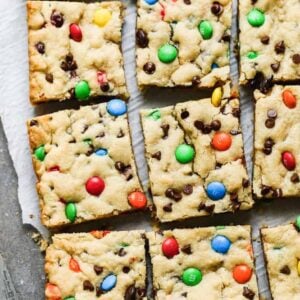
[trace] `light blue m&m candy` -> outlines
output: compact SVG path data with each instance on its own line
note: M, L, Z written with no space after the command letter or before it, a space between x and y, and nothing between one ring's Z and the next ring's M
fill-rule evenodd
M220 66L216 63L213 63L211 66L212 71L214 69L220 68L218 67Z
M117 278L116 275L112 274L111 274L107 276L106 276L102 282L100 286L100 288L101 290L106 292L111 290L115 287L117 282Z
M211 246L214 251L218 253L226 254L228 251L231 245L231 241L226 237L222 235L217 235L212 239L211 244Z
M126 104L123 100L119 99L112 99L114 100L110 100L107 104L107 111L110 115L115 116L120 116L126 113L127 111L127 106Z
M156 4L158 1L159 0L144 0L147 4L152 5Z
M220 182L214 181L216 182L212 182L207 185L206 192L209 198L212 200L216 201L221 199L225 196L226 192L226 189L224 185Z
M95 154L98 156L106 156L108 153L107 149L101 148L99 148L99 149L95 151Z

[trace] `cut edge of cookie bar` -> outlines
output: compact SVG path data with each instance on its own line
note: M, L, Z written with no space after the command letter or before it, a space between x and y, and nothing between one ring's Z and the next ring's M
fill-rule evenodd
M254 198L258 200L265 198L288 198L300 196L300 169L298 161L300 157L300 153L299 149L300 145L299 137L300 133L300 85L274 85L271 89L263 93L259 90L254 90L254 99L255 103L254 110L254 135L253 156L254 160L253 171L253 184L252 186ZM286 155L288 160L284 165ZM280 140L280 134L284 136ZM265 131L265 135L260 133Z
M165 299L166 294L170 296L179 297L175 299L199 299L195 296L202 294L201 289L206 292L211 291L207 295L209 299L219 299L221 291L223 297L225 287L221 279L226 281L226 287L230 285L229 289L235 290L239 289L239 294L230 292L225 299L239 299L241 293L245 298L259 300L259 295L257 282L255 256L253 255L252 236L252 228L248 225L231 225L229 226L220 226L210 227L174 229L161 231L147 232L146 236L148 240L151 266L152 270L152 279L154 298L158 300ZM195 269L200 271L200 281L190 285L184 283L184 273L192 270L196 273ZM247 280L243 282L237 282L237 275L240 266L248 269L249 273ZM221 268L225 270L217 275L217 271ZM226 259L232 257L232 261L228 262ZM190 277L191 281L199 275L199 274L193 278ZM215 283L211 287L209 283ZM226 271L231 274L225 274Z
M146 300L146 246L145 231L141 230L127 231L102 231L94 230L88 233L57 234L52 237L52 242L47 249L44 268L46 277L45 290L45 295L46 299L70 299L76 296L85 299L97 299L103 295L111 295L112 299L118 299L136 296L137 299Z
M190 105L191 107L195 101L199 106L204 104L205 110L209 106L213 107L210 98L188 101L171 106L154 109L144 109L140 111L140 118L145 146L145 155L147 162L150 186L154 207L153 212L158 220L163 223L177 221L195 217L206 216L215 213L220 213L233 212L237 210L250 210L254 204L251 193L251 189L246 165L244 159L244 148L243 137L240 125L239 116L236 122L240 132L241 140L237 145L241 144L241 159L231 159L221 166L222 172L226 172L230 170L239 170L242 172L243 182L239 187L232 185L232 180L227 183L231 188L220 201L213 201L207 196L206 189L208 184L214 181L215 176L224 176L217 173L220 171L212 169L209 172L211 179L207 181L207 176L201 176L198 171L194 171L194 165L197 158L197 150L196 156L193 161L186 164L178 164L173 158L161 163L162 155L173 156L173 147L175 152L175 148L181 143L181 134L183 142L194 147L195 142L195 134L191 131L189 126L184 127L180 118L180 111L181 106ZM220 89L224 91L222 96L219 105L232 109L237 105L239 110L238 92L234 88L230 90L230 83L227 84L214 90L213 95L216 95ZM173 134L170 145L166 144L160 147L156 147L163 136L163 131L159 137L158 126L163 127L162 120L166 121L167 117L169 131ZM177 200L166 194L167 188L177 190L180 194ZM183 190L185 185L192 187L191 192ZM237 201L234 196L237 192L243 198ZM156 179L157 176L163 181L160 185ZM152 125L148 123L150 118L155 121ZM192 172L192 175L188 178L183 178ZM175 164L171 169L172 160ZM233 107L229 102L234 101ZM182 178L179 185L178 178ZM184 203L189 205L180 207ZM159 125L155 124L159 119ZM228 204L227 208L222 207ZM155 153L159 153L159 158ZM158 172L163 172L160 176ZM151 133L155 130L156 134ZM179 208L179 212L175 207ZM178 130L182 132L177 133Z
M59 228L63 226L101 219L132 212L149 209L150 202L145 195L138 173L133 149L127 112L119 116L113 116L108 113L107 107L113 100L107 103L82 107L76 110L66 110L34 118L27 121L27 127L34 171L37 177L37 191L39 198L42 224L51 229ZM82 127L85 131L89 131L84 124L85 116L95 117L92 112L100 114L100 123L107 123L99 132L100 139L108 134L108 140L100 142L89 138L84 138L78 130ZM88 162L77 162L76 158L86 160L95 155L93 162L99 166L86 177L86 181L75 176L73 168L75 163L80 171L88 166ZM97 209L97 203L92 202L84 214L84 206L80 218L76 203L83 203L80 201L91 201L92 197L96 201L105 201L104 206L108 200L109 207L99 208L95 213L92 208ZM105 182L102 191L97 190L94 195L92 190L88 191L87 184L93 177L99 177L97 184L100 190L101 181ZM119 143L128 149L118 154L117 146L109 143L112 138L122 138L128 134L127 141ZM68 161L68 156L63 160L56 152L52 156L51 161L46 161L48 153L54 150L69 154L76 153L74 160ZM121 192L124 187L128 195L115 208L112 203L118 199L113 190ZM59 138L66 139L60 145L52 143L53 136L60 130ZM69 203L76 207L69 207L76 215L74 220L69 219L66 211ZM70 184L74 179L77 187L74 191L64 187L64 184ZM70 142L67 132L56 123L61 121L66 128L71 128ZM47 213L47 201L52 203L53 211ZM119 128L113 128L112 122L116 122L118 118L122 118L118 124ZM103 168L112 169L105 176L101 175ZM106 191L106 186L110 187L107 195L101 199L102 193ZM112 180L121 182L112 189ZM55 188L59 190L59 194L50 194ZM94 118L89 128L95 128ZM59 181L56 176L67 176ZM81 195L80 200L77 199L76 191ZM60 172L60 162L63 166L64 171ZM51 120L56 117L55 124L51 124ZM128 165L117 158L122 157ZM69 148L71 143L76 149ZM95 153L104 149L104 153ZM68 195L63 198L60 193ZM77 115L75 122L73 114ZM96 131L88 134L95 135ZM112 151L111 158L108 151ZM59 207L60 203L66 207ZM72 114L74 121L70 120ZM94 159L100 159L97 163ZM72 135L75 130L75 137ZM119 193L119 198L123 195ZM48 200L44 200L46 195ZM54 221L50 219L54 216ZM117 144L118 140L113 141ZM127 156L126 151L130 152ZM112 135L117 133L116 137ZM112 157L116 157L115 161Z
M98 68L99 70L95 76L84 71L84 65L78 67L83 62L76 63L76 57L74 61L72 53L71 60L67 62L69 54L67 53L74 42L73 49L80 56L82 51L93 53L92 52L94 48L90 46L86 49L82 50L76 48L77 42L69 36L69 29L64 28L65 18L61 27L64 33L59 33L57 39L61 39L66 35L70 42L63 45L64 54L59 59L60 63L71 64L70 68L65 71L60 67L52 68L58 75L62 82L61 86L58 82L54 87L55 80L51 71L49 74L45 68L50 69L45 64L50 63L40 59L38 55L45 55L45 43L38 41L33 32L39 30L38 25L41 21L38 14L40 10L40 5L49 1L37 1L27 0L28 47L29 67L29 98L32 105L36 105L44 102L72 100L84 101L98 97L104 98L107 97L120 97L127 100L129 96L126 82L124 62L122 47L122 32L124 23L125 7L123 3L117 0L88 3L81 2L55 1L51 1L52 5L76 5L85 6L84 10L92 5L98 5L97 8L109 9L114 6L119 13L118 17L113 16L110 18L118 18L121 24L120 33L120 37L116 35L112 37L120 55L117 70L111 70L116 74L108 74L101 69L103 64ZM67 7L74 16L69 18L76 19L76 11L71 7ZM84 73L81 81L76 73L77 69L81 69L80 73ZM43 80L34 73L44 73L45 79ZM78 85L78 90L81 84L81 92L79 91L77 97L75 90ZM69 20L70 25L77 25L75 21ZM109 82L114 81L114 87L111 89ZM55 89L60 89L62 92L54 92ZM40 45L42 53L37 49ZM75 77L70 73L75 72ZM103 66L108 69L112 67ZM82 39L82 30L80 29L81 35ZM49 22L53 23L52 18ZM82 26L88 26L87 23ZM106 48L100 51L106 51ZM95 69L95 66L90 67ZM47 96L47 90L49 91Z
M278 279L278 276L276 276L276 272L274 267L270 271L270 264L272 264L269 258L273 258L268 253L267 245L272 243L272 242L268 243L267 240L270 234L276 234L276 241L281 246L277 246L273 243L273 251L279 251L282 247L282 243L280 244L281 238L285 236L290 240L295 241L295 237L292 237L290 233L295 231L299 236L300 241L300 214L293 223L289 223L291 224L279 225L272 227L264 226L260 228L260 237L262 246L262 250L264 259L264 263L266 271L266 275L268 280L268 284L272 299L275 300L282 300L275 294L275 284L273 279L276 278ZM300 275L300 255L297 262L296 260L295 272L291 271L290 266L281 264L281 270L278 264L278 260L276 260L276 268L278 265L277 274L281 273L283 277L284 276L288 276L292 273L296 274L296 280ZM283 232L281 236L278 236L279 232ZM289 286L288 284L285 284L285 288ZM279 282L287 282L281 280ZM290 257L291 253L288 254ZM279 287L276 285L277 289ZM293 296L292 294L288 296ZM300 296L300 289L299 294Z
M174 8L173 15L170 13L170 20L160 19L166 17L165 11L168 11L165 6L169 4L156 1L138 0L137 7L136 30L136 40L135 53L138 88L142 91L146 90L152 87L167 88L211 88L226 83L230 78L230 68L229 55L225 58L220 55L220 47L213 47L210 43L209 39L200 38L201 34L197 31L197 38L195 38L195 32L188 37L181 36L181 43L199 39L199 52L202 44L205 44L203 52L208 48L215 49L215 58L211 60L211 65L198 57L199 62L195 64L197 53L194 46L191 50L183 49L183 56L180 60L186 60L183 64L179 63L178 56L180 49L175 42L170 43L165 37L158 37L150 43L157 44L160 38L161 45L170 45L176 49L177 54L175 60L168 62L164 62L159 59L157 50L153 55L142 53L149 45L148 33L144 30L147 26L150 30L152 36L157 35L157 30L164 30L168 31L172 28L170 32L174 34L174 19L181 14ZM207 22L210 17L212 19L213 25L208 25L213 27L215 23L220 23L225 27L223 36L219 36L219 41L227 44L227 49L222 51L227 53L230 49L230 37L232 17L232 0L220 2L211 2L211 8L206 8L206 15L201 18ZM162 78L165 76L155 76L156 73L166 74L165 67L173 69L172 74L165 75L168 79ZM157 20L152 16L144 15L150 12L152 6L154 12L159 16ZM157 29L149 28L145 21L151 22L156 24ZM183 1L187 7L191 5L190 1ZM220 30L220 26L216 26L216 31ZM180 43L180 38L177 36L177 43ZM205 70L203 75L199 70ZM201 23L194 25L198 28ZM202 62L206 66L199 66ZM224 59L228 60L225 64ZM142 15L143 11L147 13ZM210 69L208 72L208 64ZM171 10L175 7L170 7ZM162 24L157 24L161 21Z

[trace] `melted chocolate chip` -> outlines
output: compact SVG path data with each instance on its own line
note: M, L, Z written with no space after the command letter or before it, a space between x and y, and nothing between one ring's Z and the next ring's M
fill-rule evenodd
M205 206L204 210L208 213L212 214L215 208L215 204L211 204L213 205L205 205Z
M65 71L65 72L70 71L75 71L77 68L77 63L74 61L73 56L72 54L68 54L65 58L65 60L61 62L61 66L60 64L61 69Z
M214 131L218 131L221 127L221 122L218 120L213 120L211 123L211 127Z
M194 125L197 129L202 131L204 127L204 123L202 121L198 121L198 120L194 122Z
M255 296L255 294L252 290L247 287L244 286L243 289L243 296L248 299L251 300L253 300Z
M40 54L44 54L45 52L45 44L42 42L37 42L39 43L35 44L35 47Z
M147 62L143 67L144 72L150 75L154 74L156 70L156 68L155 64L151 62Z
M152 155L151 157L157 159L157 160L161 160L161 151L159 151L153 154Z
M169 128L170 128L169 124L164 124L160 126L162 127L161 128L163 132L163 134L162 138L164 139L168 137Z
M265 196L269 193L270 193L271 189L271 187L264 185L262 185L261 189L261 193L264 197Z
M203 134L209 134L212 130L211 126L207 124L205 124L202 130Z
M281 42L276 43L274 49L277 54L283 54L285 51L285 47L286 49L284 41L279 41Z
M252 88L256 88L260 90L261 92L265 94L272 88L273 84L273 76L266 78L265 77L262 72L257 72L254 78L251 80L250 85Z
M280 269L280 273L287 275L290 275L291 271L289 267L289 266L286 265L284 266Z
M103 92L108 92L110 90L110 86L108 82L103 82L105 83L101 83L100 88Z
M273 119L267 119L265 122L265 126L268 128L273 128L275 125L275 120Z
M274 190L272 194L272 196L278 198L282 197L283 193L282 194L282 189L278 188L279 189Z
M163 210L166 212L172 212L172 203L168 203L167 205L163 206Z
M148 45L149 44L149 40L147 34L144 30L140 29L138 29L136 33L136 42L138 46L142 48L146 48Z
M94 265L94 270L97 275L99 275L103 272L103 268L97 265Z
M261 43L266 45L269 44L270 39L269 36L264 36L262 37L261 38Z
M204 209L205 209L205 204L204 203L200 203L198 207L198 211L200 211Z
M188 118L189 116L189 112L187 111L182 111L181 114L181 118L184 119Z
M183 188L183 192L185 195L189 195L193 193L193 186L189 184L185 185Z
M38 121L33 119L33 120L30 121L30 126L37 126L38 125Z
M277 114L276 110L272 109L269 109L267 113L268 118L273 118L271 119L275 118L273 119L277 118Z
M240 109L238 108L233 108L232 111L232 115L237 118L239 118L241 113Z
M214 1L211 7L211 11L214 15L219 16L221 15L223 11L223 7L219 2L215 1L215 3Z
M200 77L198 76L194 76L192 79L192 85L194 86L198 86L199 85L201 81L200 82Z
M182 252L188 255L192 254L191 247L191 245L189 244L184 246L181 248L181 250Z
M248 179L243 178L242 182L242 186L245 188L249 187L250 183Z
M55 10L53 10L53 11L50 18L51 22L52 25L58 28L62 27L63 23L64 23L64 19L62 14L59 12Z
M125 168L125 164L123 162L119 161L118 160L115 164L115 168L120 172L123 172Z
M125 294L125 298L123 299L128 300L136 300L136 289L134 285L129 286L126 290Z
M48 73L45 75L46 82L47 80L49 83L53 83L53 81L54 79L52 74Z
M296 183L298 183L300 180L299 175L297 173L293 173L291 177L291 182Z
M130 267L126 266L125 265L122 269L123 272L127 274L128 273L130 272Z
M300 54L294 54L292 57L292 59L295 65L296 64L300 64Z
M279 62L277 63L271 64L271 67L274 72L274 73L278 72L278 71L280 67L280 63Z
M121 257L125 256L127 253L124 249L125 248L120 248L118 252L118 255Z
M176 202L181 200L182 198L182 196L179 190L170 188L168 188L165 192L165 196L176 201Z
M120 129L119 134L118 132L117 138L121 138L124 137L124 133L122 129Z
M191 4L191 0L184 0L184 2L186 5L190 5Z
M83 290L94 291L94 287L92 283L88 280L85 280L83 283Z

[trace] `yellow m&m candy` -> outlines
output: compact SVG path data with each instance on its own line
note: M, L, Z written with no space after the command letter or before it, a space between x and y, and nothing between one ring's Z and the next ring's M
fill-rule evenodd
M298 262L298 268L297 266L298 272L299 277L300 275L300 259Z
M97 25L101 27L107 26L105 25L110 21L112 17L111 13L108 9L100 8L95 11L94 16L93 22Z
M221 87L216 87L218 88L215 88L212 94L211 101L212 105L216 107L220 106L222 99L223 94L222 89Z

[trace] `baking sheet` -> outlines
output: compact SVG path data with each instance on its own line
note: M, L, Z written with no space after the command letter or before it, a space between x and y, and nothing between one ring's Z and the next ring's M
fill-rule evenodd
M35 188L36 179L32 167L25 123L27 119L39 115L71 107L73 103L56 103L44 104L34 109L30 104L28 100L28 70L27 47L27 32L25 0L0 0L0 89L1 99L0 114L7 138L9 150L18 178L18 196L22 211L23 223L32 225L44 235L48 236L48 231L40 224L39 217L38 200ZM133 144L140 176L142 183L146 188L148 183L147 170L144 155L144 148L138 112L141 108L166 106L175 103L207 96L206 92L194 92L186 90L152 89L143 95L137 89L135 74L135 55L134 51L135 41L135 2L127 0L127 15L124 29L123 46L127 81L131 99L129 105L129 115L132 132ZM179 223L163 226L163 228L200 226L238 224L249 224L253 225L254 249L256 257L260 292L265 299L270 299L261 249L258 237L258 228L263 225L268 225L272 226L288 222L294 219L296 215L300 213L300 199L292 200L278 200L259 204L250 212L240 212L235 215L231 214L218 215L211 217L198 218ZM68 228L65 231L85 231L105 226L120 230L125 229L151 229L151 220L149 214L138 213L133 215L118 217L108 220L103 220ZM253 138L253 106L251 93L249 90L241 89L242 125L244 136L245 150L249 174L253 171L251 162ZM237 80L237 64L232 54L232 77ZM236 35L236 24L233 28L233 41ZM236 16L236 1L234 1L234 12ZM5 201L5 195L1 195L1 201Z

